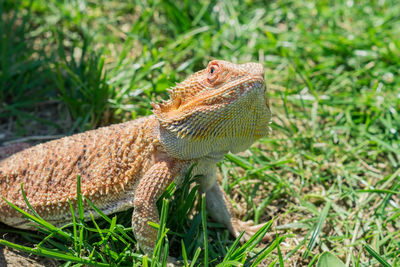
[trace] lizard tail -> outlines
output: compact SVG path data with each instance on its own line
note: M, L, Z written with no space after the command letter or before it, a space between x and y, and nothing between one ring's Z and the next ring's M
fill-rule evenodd
M0 147L0 161L14 154L30 147L31 147L31 145L27 143L17 143L9 145L2 147Z

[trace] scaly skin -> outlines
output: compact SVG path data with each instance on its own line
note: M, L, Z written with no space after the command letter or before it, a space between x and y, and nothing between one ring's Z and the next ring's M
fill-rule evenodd
M148 221L159 222L156 201L172 181L179 184L191 165L197 163L192 175L201 175L200 190L206 193L207 208L213 218L227 227L233 235L236 236L245 229L250 237L260 226L253 226L251 222L242 222L233 217L229 200L216 182L216 164L229 151L234 153L247 149L253 142L267 134L269 127L270 117L262 66L256 63L238 64L215 60L210 62L207 68L193 74L170 90L170 100L152 106L155 115L82 133L45 143L29 148L0 161L0 194L11 202L28 211L20 189L22 182L29 202L42 218L56 225L62 225L71 221L68 199L76 206L76 175L81 175L82 195L89 199L106 214L112 213L134 207L132 218L133 231L141 248L147 253L152 253L156 239L156 230L149 226ZM0 202L0 221L17 228L33 229L32 224L3 201ZM85 203L86 210L85 219L90 219L91 208Z

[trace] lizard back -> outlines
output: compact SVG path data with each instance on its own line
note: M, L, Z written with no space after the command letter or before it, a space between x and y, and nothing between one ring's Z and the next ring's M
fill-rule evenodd
M107 214L126 209L133 206L133 198L136 184L142 175L152 166L154 147L158 137L154 132L159 122L152 116L145 118L101 128L37 145L22 151L0 161L0 193L4 198L22 208L27 210L21 190L21 182L29 202L39 215L56 224L61 224L71 217L68 200L76 204L77 175L81 175L81 189L82 195L87 197ZM0 201L0 221L18 228L30 228L21 214L12 209L6 202Z

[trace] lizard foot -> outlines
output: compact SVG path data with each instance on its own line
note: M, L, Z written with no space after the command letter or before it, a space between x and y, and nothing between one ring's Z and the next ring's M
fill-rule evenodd
M182 261L184 260L179 260L179 261L174 257L172 257L168 256L167 263L167 267L179 267L186 266L184 262ZM191 263L189 260L189 264Z
M244 221L236 220L232 220L233 231L233 235L234 235L236 239L240 234L243 231L245 231L240 241L243 243L247 241L259 230L265 225L265 223L256 225L253 224L255 223L251 220L243 222ZM269 235L268 233L263 237L262 241L267 241L271 239L270 233Z

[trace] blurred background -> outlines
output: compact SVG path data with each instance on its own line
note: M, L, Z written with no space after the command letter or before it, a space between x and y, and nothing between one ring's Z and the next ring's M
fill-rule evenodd
M297 262L302 266L312 265L325 250L337 255L347 266L379 266L379 257L394 266L399 263L400 231L399 172L400 154L400 3L395 0L359 1L307 1L287 0L265 1L249 0L205 1L116 1L62 0L4 1L0 5L0 144L7 144L21 140L36 142L78 132L151 114L151 102L168 98L166 90L192 73L203 68L213 59L222 59L238 63L253 61L264 64L273 118L272 133L247 152L235 157L229 155L219 167L224 188L241 208L240 217L258 222L275 218L275 230L285 236L285 241L280 245L285 265L290 266ZM271 254L270 262L277 259ZM375 258L369 247L377 253Z

